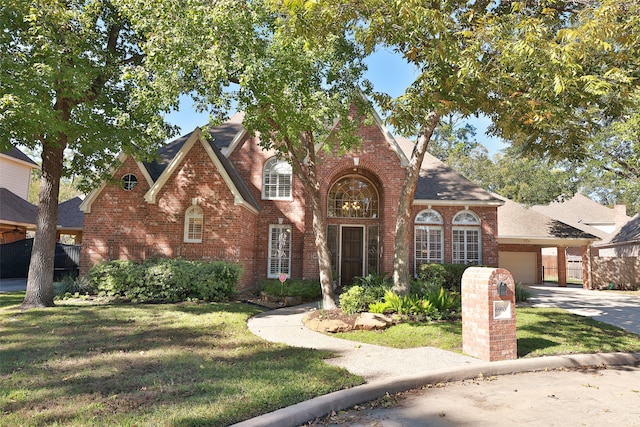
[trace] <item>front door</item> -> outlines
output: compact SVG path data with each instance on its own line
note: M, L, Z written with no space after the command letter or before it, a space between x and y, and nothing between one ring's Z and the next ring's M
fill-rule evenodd
M342 226L342 233L341 256L341 286L348 286L352 284L354 277L363 275L363 257L364 227L359 227Z

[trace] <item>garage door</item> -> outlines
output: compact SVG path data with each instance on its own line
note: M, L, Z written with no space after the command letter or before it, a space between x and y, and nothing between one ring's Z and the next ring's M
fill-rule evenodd
M499 267L509 270L513 277L515 282L521 282L525 284L536 284L537 253L533 252L499 252Z

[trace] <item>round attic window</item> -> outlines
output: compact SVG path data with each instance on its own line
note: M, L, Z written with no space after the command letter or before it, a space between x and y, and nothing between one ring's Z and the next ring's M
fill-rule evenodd
M129 191L133 190L137 184L138 180L136 176L132 174L127 174L122 177L122 186L124 190Z

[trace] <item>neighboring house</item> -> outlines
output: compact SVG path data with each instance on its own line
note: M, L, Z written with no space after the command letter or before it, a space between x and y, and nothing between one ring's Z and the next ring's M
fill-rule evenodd
M0 243L9 243L26 238L27 231L35 230L35 226L37 214L37 207L31 204L6 188L0 187Z
M39 166L25 154L14 146L12 148L0 153L0 187L5 188L24 200L28 200L31 174L33 169L39 169Z
M316 279L319 271L312 225L312 211L301 184L292 172L291 166L260 147L258 139L248 134L242 126L243 114L237 114L221 125L210 129L206 142L200 129L173 141L159 151L156 162L143 163L121 155L122 165L113 175L120 183L105 183L86 198L80 208L85 212L81 267L84 273L93 264L103 260L160 257L235 261L243 266L240 289L255 286L259 279L285 277ZM319 152L318 173L332 267L342 285L351 284L354 278L370 272L389 273L393 270L394 234L398 202L413 143L392 136L374 112L374 123L359 128L362 144L359 149L341 156ZM503 201L484 191L428 154L423 163L411 213L413 254L409 261L413 272L420 263L437 262L469 263L498 266L497 209Z
M612 209L597 203L580 193L576 193L572 198L565 201L556 201L546 205L536 205L531 207L531 209L553 218L598 237L601 239L605 239L615 230L623 225L631 219L626 213L626 205L615 205Z
M564 248L576 248L581 258L587 260L588 246L599 239L598 237L558 220L547 216L533 209L529 209L517 203L496 195L505 203L498 210L498 220L499 266L510 271L515 281L527 284L534 284L543 282L542 271L543 250L551 248L562 248L557 250L558 280L559 286L567 285L567 275ZM588 277L586 270L588 263L582 263L583 277Z
M84 223L84 213L80 210L80 206L83 200L79 197L74 198L58 204L57 241L61 241L62 236L66 236L67 240L72 239L72 243L79 244L82 242L82 238Z
M9 150L0 153L0 243L8 243L27 238L27 232L35 232L37 217L37 207L28 202L31 172L40 167L17 148L13 147ZM76 197L59 205L58 220L58 240L62 234L74 236L75 243L80 243L82 237L83 215L79 208L82 200Z
M604 206L593 201L580 193L576 193L570 200L552 202L548 205L535 205L531 209L563 222L599 238L599 242L594 243L591 247L596 247L606 242L610 242L616 232L632 219L626 215L626 205L616 205L612 208ZM593 276L594 264L593 257L598 255L598 251L590 249L587 255L584 250L565 246L547 252L543 251L545 258L552 260L558 258L557 264L558 269L565 268L565 261L561 261L562 257L566 258L566 262L571 266L579 266L584 273L580 275L585 287L601 287L599 276Z
M640 213L635 215L632 219L616 230L607 238L593 245L591 252L591 277L594 287L600 288L613 286L617 288L630 289L638 289L640 285Z
M31 174L33 169L40 167L19 149L13 147L0 153L0 243L7 243L26 238L27 229L32 229L35 222L34 207L28 202Z

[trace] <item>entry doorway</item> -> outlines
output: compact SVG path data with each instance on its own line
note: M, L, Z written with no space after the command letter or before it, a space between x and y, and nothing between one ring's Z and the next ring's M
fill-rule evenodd
M340 273L342 286L349 286L353 284L354 278L363 276L364 272L364 227L360 226L341 226L341 252Z

